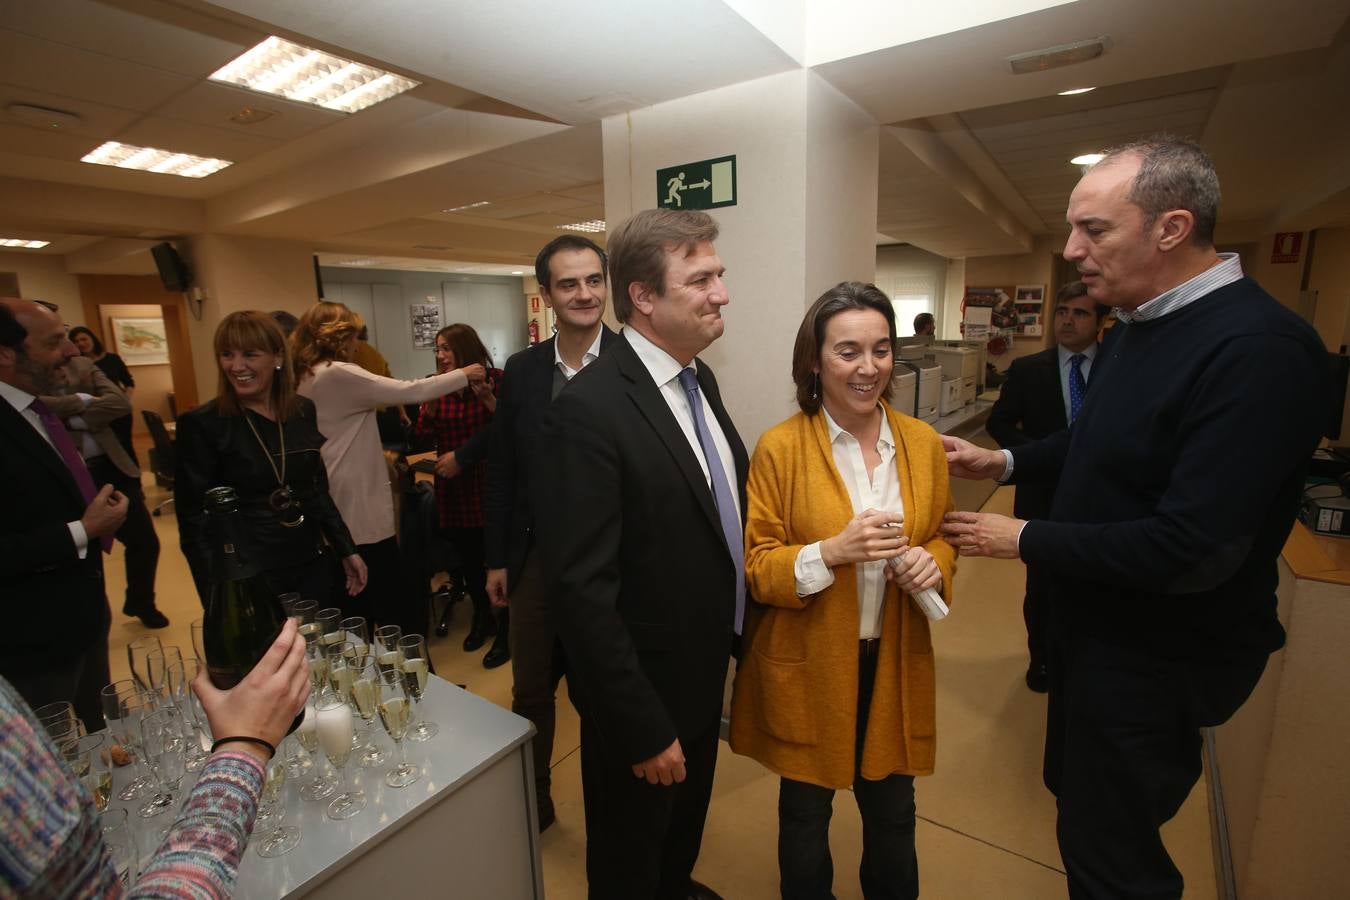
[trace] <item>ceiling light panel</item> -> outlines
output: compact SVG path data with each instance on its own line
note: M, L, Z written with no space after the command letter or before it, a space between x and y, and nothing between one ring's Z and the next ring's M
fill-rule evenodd
M271 36L211 75L211 80L347 113L354 113L418 86L420 82L373 67Z
M590 220L581 222L554 226L556 229L589 233L600 233L606 231L606 222L603 220Z
M156 148L139 146L109 141L82 157L82 162L195 178L204 177L232 165L232 161L205 157Z
M1071 159L1070 163L1074 165L1087 166L1091 166L1096 164L1104 158L1104 154L1100 153L1090 153L1077 156Z
M48 246L51 242L45 241L10 238L0 238L0 247L30 249L39 249Z

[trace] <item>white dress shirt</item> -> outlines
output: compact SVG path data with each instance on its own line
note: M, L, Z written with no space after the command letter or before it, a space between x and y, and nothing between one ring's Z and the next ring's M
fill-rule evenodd
M653 379L684 434L698 461L711 492L711 480L685 391L678 381L679 372L684 368L696 370L694 365L684 366L633 328L625 327L622 332ZM741 515L739 492L736 487L737 472L729 443L701 388L699 394L703 409L704 418L717 451L729 485L738 521Z
M31 405L38 397L0 380L0 394L34 429L53 450L61 461L62 466L66 465L36 411L32 410ZM81 521L75 520L67 524L79 558L85 558L88 545L88 536Z
M604 328L602 326L597 332L594 340L583 356L580 368L585 368L597 359L599 355ZM565 380L569 381L581 370L572 368L561 358L558 339L555 334L554 342L555 360L555 366L561 373Z
M883 416L876 446L881 459L875 470L868 475L860 442L850 433L839 427L822 406L821 411L827 425L835 466L847 490L855 516L870 508L896 513L903 517L903 501L895 462L896 446L887 419ZM859 607L859 639L879 638L886 586L885 571L887 560L856 563L857 592ZM796 557L794 568L797 595L803 597L820 592L834 583L834 571L823 563L820 541L803 547Z

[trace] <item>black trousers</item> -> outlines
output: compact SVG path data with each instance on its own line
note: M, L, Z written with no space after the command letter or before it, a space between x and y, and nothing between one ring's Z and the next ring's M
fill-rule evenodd
M915 844L916 813L913 776L893 774L879 781L864 779L860 771L861 755L875 679L877 655L860 653L855 760L854 794L863 822L863 851L859 874L863 895L868 900L912 900L919 895L917 858ZM832 900L833 865L827 838L835 790L785 778L780 781L778 853L783 900Z
M556 692L564 672L563 653L548 608L549 591L535 553L528 558L516 585L509 585L511 619L509 642L513 674L512 711L532 722L537 730L532 746L537 798L542 805L550 796L551 786L550 765L556 727Z
M160 545L139 479L125 475L105 456L98 456L86 461L92 477L97 485L111 484L128 498L128 515L114 537L125 546L126 589L124 609L130 616L155 609L155 583Z
M379 625L397 625L406 634L427 634L428 610L426 594L418 588L405 563L396 537L392 536L379 542L358 545L357 549L368 569L368 578L366 588L355 597L344 597L339 605L347 616L358 615L365 617L372 631Z
M581 761L587 840L586 861L590 900L683 900L689 889L692 870L698 858L713 781L719 733L716 720L701 734L681 746L686 759L686 781L668 786L654 785L633 775L630 761L613 756L585 714L581 720Z
M475 621L490 619L494 614L486 589L485 546L484 528L480 527L450 527L441 529L441 534L453 547L460 563L460 573L464 579L464 585L472 601Z
M1163 845L1158 829L1177 812L1201 774L1201 729L1225 722L1249 696L1265 668L1267 653L1220 661L1163 659L1080 635L1069 635L1057 629L1050 643L1049 672L1050 680L1044 778L1058 802L1057 834L1071 898L1181 898L1184 881Z
M1034 668L1046 664L1047 646L1049 639L1051 603L1049 597L1049 579L1045 571L1040 567L1028 564L1026 568L1025 594L1023 604L1023 613L1027 634L1030 667Z

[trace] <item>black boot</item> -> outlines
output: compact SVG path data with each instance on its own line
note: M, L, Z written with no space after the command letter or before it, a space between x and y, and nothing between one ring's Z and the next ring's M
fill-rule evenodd
M488 669L495 668L510 660L509 639L509 614L507 610L498 610L497 623L497 635L492 646L485 655L483 661L483 666Z
M470 629L463 643L463 651L472 652L482 647L488 637L493 636L497 630L496 625L489 602L486 597L481 598L473 597L473 617Z

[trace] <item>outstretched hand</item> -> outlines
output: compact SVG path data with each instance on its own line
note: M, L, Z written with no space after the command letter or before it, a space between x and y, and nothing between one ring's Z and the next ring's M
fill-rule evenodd
M950 476L976 480L1001 477L1006 468L1006 458L1001 451L983 448L962 439L943 434L941 438L947 459Z
M206 667L202 667L192 685L206 714L212 734L222 737L239 736L260 738L275 746L279 745L297 714L303 709L310 690L309 668L305 655L305 640L298 632L296 622L288 618L279 636L262 658L239 683L229 690L219 690L211 683ZM222 745L249 753L266 763L266 749L252 743L238 742Z
M954 511L946 514L939 530L945 539L966 556L981 556L1010 559L1017 559L1020 555L1018 540L1026 521L995 514L971 512Z

